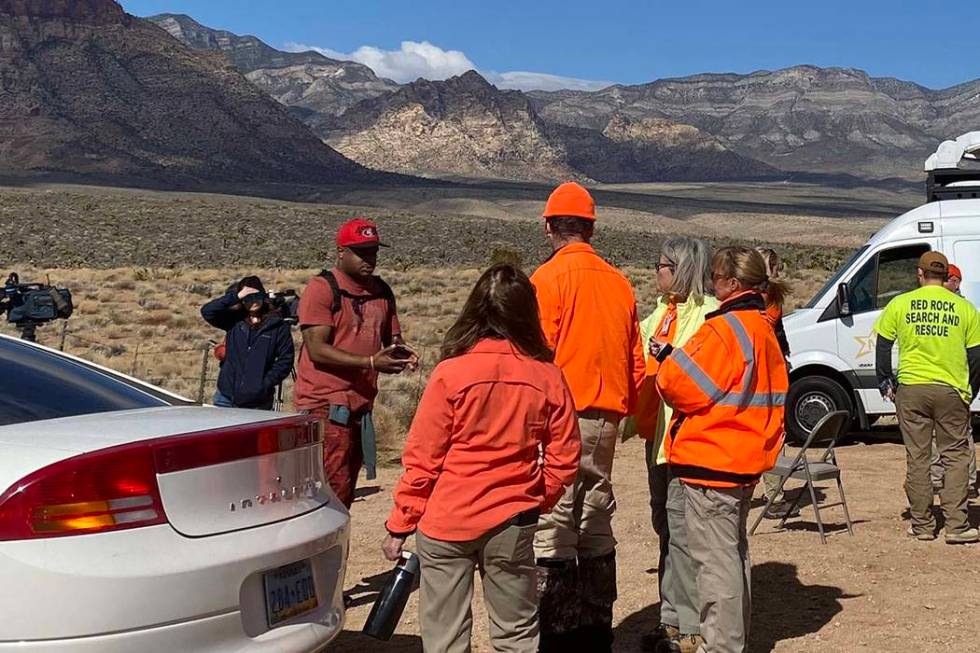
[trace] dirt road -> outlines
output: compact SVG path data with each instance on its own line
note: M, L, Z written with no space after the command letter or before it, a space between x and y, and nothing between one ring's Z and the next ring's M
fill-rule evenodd
M953 547L939 541L924 543L908 539L903 514L907 505L902 488L905 466L904 449L893 441L845 446L838 451L856 535L847 535L839 508L822 513L835 531L822 546L808 507L786 532L774 532L773 522L764 522L750 543L753 566L753 619L749 650L753 652L878 652L936 650L976 650L980 632L980 545ZM641 444L635 440L620 444L615 468L618 503L615 525L618 540L619 599L616 605L616 651L639 651L639 637L657 622L658 600L656 578L657 540L649 524L648 496ZM358 634L389 566L380 554L384 520L391 505L390 492L400 470L380 469L378 482L366 484L353 510L354 534L346 587L354 588L355 606L348 613L347 629L331 649L349 653L421 651L417 615L417 595L413 595L394 640L383 644ZM474 613L474 650L488 652L486 614L477 600ZM973 523L980 521L980 507L970 508ZM828 500L836 501L836 490L827 489Z

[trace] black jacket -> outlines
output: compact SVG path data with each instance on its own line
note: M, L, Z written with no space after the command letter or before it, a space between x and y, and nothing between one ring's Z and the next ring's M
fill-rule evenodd
M205 304L201 310L202 317L212 326L226 331L226 351L218 379L218 391L231 400L233 406L248 408L271 408L274 398L275 388L287 378L292 370L294 358L294 347L290 327L275 310L268 314L260 325L251 327L246 320L247 314L240 304L237 294L237 286L232 286L226 294Z

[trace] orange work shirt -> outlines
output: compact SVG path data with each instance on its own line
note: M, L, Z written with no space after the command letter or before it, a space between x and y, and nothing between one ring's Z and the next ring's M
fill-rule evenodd
M335 267L333 273L341 290L355 296L374 298L356 304L352 298L343 295L338 312L331 311L334 298L329 282L321 276L313 277L303 292L298 309L300 327L319 326L333 327L332 346L352 354L367 356L375 354L401 332L397 314L381 294L381 286L373 280L366 285L362 285ZM347 406L353 413L371 410L377 391L378 373L370 369L332 366L313 362L305 345L300 351L294 393L294 406L300 410L316 409L333 404Z
M404 472L394 492L394 506L386 525L390 533L409 534L417 528L429 537L445 541L472 541L529 509L551 510L577 474L581 446L577 418L569 390L557 366L525 357L507 340L483 339L464 355L444 360L432 372L408 435L403 456Z
M638 391L645 377L645 359L640 333L634 292L628 279L621 272L601 258L588 243L572 243L561 248L531 276L531 280L536 290L542 326L546 339L555 352L555 362L564 373L572 392L577 410L605 410L624 415L632 414L635 409Z

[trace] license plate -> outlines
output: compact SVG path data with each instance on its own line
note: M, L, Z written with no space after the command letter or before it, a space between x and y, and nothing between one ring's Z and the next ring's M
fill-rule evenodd
M305 559L264 573L264 586L266 598L267 623L272 627L284 621L314 609L318 606L318 601L311 562Z

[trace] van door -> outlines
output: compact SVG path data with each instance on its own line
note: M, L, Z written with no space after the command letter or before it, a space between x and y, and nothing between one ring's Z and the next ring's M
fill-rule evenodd
M962 295L977 307L980 307L980 239L954 238L945 238L944 242L947 251L951 252L950 262L959 266L964 276L960 290ZM973 412L980 412L980 396L971 407Z
M838 353L856 374L856 386L867 414L894 413L894 405L882 399L879 392L875 369L875 356L876 336L873 331L874 324L889 301L898 295L918 287L916 265L920 256L936 246L936 240L896 245L878 252L861 266L848 282L850 309L850 315L837 319Z

